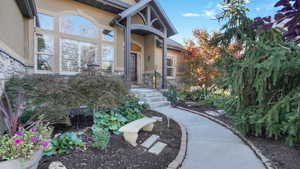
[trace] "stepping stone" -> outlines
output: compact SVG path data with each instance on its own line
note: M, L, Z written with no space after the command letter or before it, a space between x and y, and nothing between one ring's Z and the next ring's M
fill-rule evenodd
M49 169L67 169L63 164L63 163L59 161L54 161L56 162L52 162L49 166Z
M217 110L217 112L221 115L223 115L227 113L223 110Z
M150 117L160 122L164 121L163 120L163 118L162 117L154 116L152 117Z
M147 139L142 145L144 147L148 149L159 139L159 136L155 135L153 135Z
M213 116L217 117L221 115L220 114L214 111L205 111L205 113L210 115Z
M149 151L151 153L156 154L154 155L159 155L167 145L167 144L161 142L157 142Z

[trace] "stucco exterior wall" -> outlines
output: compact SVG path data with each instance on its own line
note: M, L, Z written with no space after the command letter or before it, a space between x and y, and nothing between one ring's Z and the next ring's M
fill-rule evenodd
M154 59L155 53L155 36L153 35L146 35L145 38L145 51L144 56L145 64L144 62L145 72L149 73L152 72L153 74L153 70L155 69L155 63Z
M0 19L1 23L0 30L0 47L1 49L5 48L9 48L9 50L11 50L17 55L14 57L18 57L21 59L25 58L25 49L26 43L25 38L26 34L25 32L26 18L23 17L15 0L2 0L0 3Z

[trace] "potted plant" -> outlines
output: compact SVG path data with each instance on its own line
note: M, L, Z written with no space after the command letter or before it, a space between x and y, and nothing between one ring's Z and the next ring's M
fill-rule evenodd
M43 154L43 150L50 148L49 143L50 136L52 132L48 125L45 125L39 120L34 127L28 130L22 129L16 132L14 136L11 136L8 134L1 136L0 141L0 169L36 169Z
M4 93L4 97L1 99L0 106L0 112L3 116L7 130L7 134L0 136L0 169L36 169L41 158L43 153L43 149L49 149L49 141L52 130L46 125L42 123L42 117L40 117L38 121L33 123L29 129L27 130L22 127L19 122L22 114L23 95L19 94L16 100L16 104L12 105L9 100L6 93Z

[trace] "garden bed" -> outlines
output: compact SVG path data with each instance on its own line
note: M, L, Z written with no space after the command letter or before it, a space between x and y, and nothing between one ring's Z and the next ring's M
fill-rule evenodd
M147 111L143 114L150 117L155 116L163 117L163 122L157 122L152 132L140 132L137 143L140 144L136 147L133 147L124 140L121 135L111 135L111 139L105 151L93 148L88 145L86 149L82 148L77 148L69 153L58 155L48 156L50 157L44 156L39 165L39 169L48 169L50 162L59 161L65 165L67 169L107 169L128 169L126 168L135 169L165 169L176 157L180 149L181 131L179 125L172 120L170 120L170 128L167 127L167 120L164 115L151 111ZM159 156L150 153L140 146L141 143L153 134L160 135L160 141L165 143L168 145ZM79 131L86 127L90 126L92 123L91 119L82 117L78 118L80 121L76 120L76 116L73 120L74 125L70 127L62 126L57 126L54 132ZM80 137L86 142L91 142L90 136L91 134L89 130Z
M274 168L279 169L296 169L300 168L300 145L298 144L293 147L289 147L285 142L281 140L277 140L266 138L251 136L247 136L246 138L256 146L261 152L264 156L271 160L274 167ZM215 107L210 105L189 105L181 103L178 106L203 113L206 113L203 111L213 110L211 111L217 110L219 109ZM227 114L217 117L213 117L223 122L232 127L233 122L229 116Z

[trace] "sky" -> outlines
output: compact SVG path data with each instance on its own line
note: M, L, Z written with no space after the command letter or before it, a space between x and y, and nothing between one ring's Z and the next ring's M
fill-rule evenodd
M185 39L192 39L192 30L197 28L204 29L208 30L210 32L217 31L222 26L214 19L216 14L220 13L220 7L223 0L159 0L161 5L176 28L179 33L171 38L181 43L183 43ZM252 19L258 16L269 16L274 14L277 9L272 6L279 0L249 0L247 6L250 10L249 15Z

